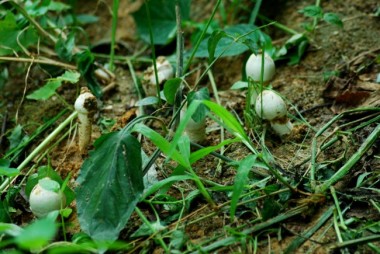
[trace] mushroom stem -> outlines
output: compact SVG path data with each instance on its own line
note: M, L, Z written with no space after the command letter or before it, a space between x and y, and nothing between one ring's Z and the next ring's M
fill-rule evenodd
M81 93L75 102L75 108L78 113L78 117L79 123L78 131L79 141L78 140L79 149L82 153L86 151L86 149L89 144L91 140L92 128L92 118L97 108L97 101L95 96L90 92L88 88L82 86Z

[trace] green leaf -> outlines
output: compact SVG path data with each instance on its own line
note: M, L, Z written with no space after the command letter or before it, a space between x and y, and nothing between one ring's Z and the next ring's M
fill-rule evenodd
M61 85L61 81L54 79L53 80L49 80L44 86L36 90L32 93L28 95L27 96L28 99L41 100L46 100L48 99L55 94L56 89L58 89Z
M95 58L93 54L87 49L86 49L75 55L75 58L77 63L78 69L81 74L85 79L89 88L94 95L99 99L102 95L102 90L100 85L97 80L94 76L94 72L95 68L94 64Z
M79 73L75 71L67 70L64 74L56 78L59 80L68 82L74 84L78 82L80 77L80 73Z
M323 15L323 19L327 22L334 25L341 27L343 27L343 23L342 21L336 13L326 13Z
M310 5L312 6L307 6L303 9L299 11L301 13L308 17L318 18L322 18L323 14L323 11L321 7L314 5Z
M192 102L196 100L202 101L203 100L210 100L210 97L209 92L207 87L203 87L197 91L192 91L188 94L187 99L188 105L191 105ZM201 104L200 104L192 116L192 118L195 122L199 122L203 120L204 120L205 117L209 110L205 105Z
M19 247L26 250L36 250L40 249L45 246L51 241L52 241L57 232L57 227L54 220L50 217L38 220L26 227L15 239L16 242Z
M222 38L227 37L228 37L225 31L219 30L217 30L213 32L208 40L208 44L209 62L210 63L214 60L215 56L215 53L217 45Z
M230 89L232 90L236 90L246 88L248 88L248 82L242 81L238 81L236 82L232 85Z
M75 34L76 33L72 32L67 36L67 38L60 36L55 46L55 52L57 52L59 58L65 61L69 62L72 60L73 56L73 51L75 44Z
M233 192L230 206L231 222L234 218L238 201L239 201L241 193L243 192L245 186L248 181L248 175L252 167L255 165L257 157L256 155L249 155L240 162L238 167L236 176L235 177L233 188Z
M225 34L222 38L218 38L219 35L215 34L216 38L210 37L205 38L201 43L195 55L197 57L218 57L233 56L238 55L246 51L251 49L250 47L254 42L260 48L264 47L266 49L272 48L271 38L266 34L259 30L256 26L248 24L239 24L237 25L231 26L224 29ZM211 54L214 51L214 56L210 56L209 45L212 46ZM213 40L209 44L208 40ZM238 37L241 37L238 41ZM212 48L215 47L215 50Z
M146 97L138 101L137 100L136 106L144 106L157 104L159 100L158 101L158 97L152 96L148 96L150 97Z
M164 153L170 157L181 165L186 168L190 167L188 160L183 156L176 150L175 149L176 147L172 148L173 143L174 142L170 143L163 137L160 134L143 124L137 123L133 128L133 132L137 132L140 133L150 139L154 144L156 146ZM183 121L182 120L180 125L181 125Z
M156 0L152 1L146 1L149 10L150 16L153 35L154 44L160 45L164 45L169 43L175 36L176 32L176 27L175 4L176 0ZM137 30L139 35L141 39L150 44L149 23L145 5L143 4L139 10L133 14L133 16L137 25ZM189 19L190 11L190 6L191 0L182 0L178 2L180 3L181 15L182 21L185 21Z
M10 165L10 161L6 159L0 159L0 175L3 175L8 177L12 177L16 176L21 172L16 168L11 168Z
M12 131L10 137L9 135L8 139L10 143L9 150L11 150L18 146L20 144L27 140L29 137L23 133L23 128L19 123Z
M0 20L0 56L9 55L14 55L14 53L22 50L19 44L21 44L23 48L27 48L31 45L37 44L38 37L37 32L31 27L25 30L23 26L17 24L16 19L13 13L9 11L3 20Z
M169 104L173 104L175 100L175 97L176 93L182 82L182 79L180 78L173 78L168 80L167 80L164 85L164 94L166 99Z
M95 150L91 152L89 158L84 161L77 181L78 185L76 189L78 217L82 230L94 239L112 241L116 240L120 232L125 226L136 205L139 200L144 189L143 182L142 167L141 148L139 142L128 132L123 129L121 131L104 135L95 142Z
M143 199L145 199L160 189L161 189L167 186L167 185L171 185L175 183L176 182L189 180L193 180L194 178L193 176L187 175L173 175L158 182L153 184L151 187L144 192L144 196Z
M229 139L225 140L217 145L213 146L208 146L204 148L198 150L194 152L190 155L190 163L192 164L199 160L203 158L212 152L213 152L219 149L224 146L240 141L240 140L236 138L234 139Z
M2 231L1 228L1 224L6 222L10 222L11 220L11 218L9 212L9 206L7 200L0 200L0 232Z

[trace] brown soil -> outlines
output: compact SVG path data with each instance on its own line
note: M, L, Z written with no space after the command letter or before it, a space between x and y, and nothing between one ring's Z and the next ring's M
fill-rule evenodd
M275 78L271 85L286 98L291 105L289 112L297 116L297 110L315 130L319 130L338 113L344 110L363 105L378 107L380 99L379 85L374 82L380 72L379 57L380 51L379 42L380 26L379 18L373 15L380 6L377 0L362 1L353 0L349 1L321 1L324 12L337 12L344 22L344 29L321 22L314 33L310 34L311 44L299 65L290 66L283 62L278 62ZM24 87L24 76L12 74L1 96L3 110L9 102L8 114L12 119L7 126L9 131L18 123L24 125L26 133L32 133L42 122L44 117L48 118L53 116L63 108L59 98L54 98L42 104L21 99L26 88L27 94L34 90L46 78L40 69L32 67L28 79L28 87ZM227 231L226 227L249 227L256 211L251 211L247 208L242 208L241 216L231 223L228 211L221 209L216 212L207 206L205 200L197 199L192 202L188 212L189 216L178 222L179 228L184 230L191 245L203 245L213 237L223 238ZM310 166L302 162L311 155L311 141L315 133L301 121L295 121L295 131L290 137L280 138L273 134L271 130L267 130L265 144L276 160L281 171L286 176L299 181ZM301 218L288 220L273 230L269 230L259 237L258 253L281 253L296 236L315 223L333 202L329 199L320 199L311 201L312 197L301 195L294 198L293 205L301 201L310 203L310 211ZM136 115L136 109L132 107L137 100L136 91L127 65L119 64L115 72L117 87L105 94L102 106L97 118L115 119L117 123L114 129L124 126ZM249 53L240 56L220 59L212 69L223 105L243 119L245 92L229 90L234 82L241 80L242 68ZM78 154L78 148L71 138L62 142L49 153L50 163L65 177L71 172L73 177L73 184L85 156ZM307 19L296 11L315 2L313 1L276 1L276 8L272 10L270 2L263 1L263 11L271 18L297 31L303 31L299 25ZM95 8L93 3L80 7L78 12L89 13L100 17L100 23L86 27L91 43L109 44L112 1L99 1ZM124 26L119 26L117 39L129 55L137 51L143 44L136 39L135 24L130 14L140 6L142 1L122 1L118 20ZM233 184L236 169L223 162L218 169L218 159L211 155L194 165L194 169L200 177L225 185ZM349 147L345 158L349 158L357 149L373 129L373 125L357 132L324 152L318 157L319 161L335 160L344 152L343 145L348 141ZM331 224L326 224L318 230L316 234L299 249L297 253L329 253L327 244L336 242L336 234ZM355 179L346 179L335 186L337 190L343 191L354 187L357 176L364 172L376 172L380 170L379 163L373 155L378 153L378 144L352 169ZM220 253L244 252L252 254L255 235L250 235L243 244L219 249ZM224 155L239 161L251 152L241 144L234 144L226 147ZM220 130L214 130L215 124L208 119L208 135L204 145L215 145L221 141ZM366 212L375 218L380 219L371 206L363 208L355 202L349 211L350 216L357 218ZM195 20L203 21L211 11L215 1L201 1L208 3L205 8L199 9L199 5L194 4ZM69 104L73 103L78 89L65 84L58 92ZM126 240L141 224L137 215L133 215L126 229L119 238ZM272 26L267 31L279 46L290 36ZM187 193L196 188L191 182L174 188L168 194L180 198L182 188ZM142 248L155 248L154 254L163 251L152 242L146 243L142 238L133 242ZM158 158L159 178L163 178L171 172L170 165L162 165L163 159ZM329 71L340 71L340 78L324 80L324 74ZM216 193L214 198L217 205L221 205L230 198ZM142 76L147 64L135 66L137 75ZM154 150L153 145L144 141L144 149L150 155ZM100 128L94 125L93 141L101 135ZM334 131L335 124L317 141L320 142ZM141 206L148 217L154 219L151 209ZM20 69L20 64L11 63L9 69ZM74 233L80 228L75 224L68 232ZM360 253L371 253L367 248L359 249ZM343 119L339 124L354 120L354 116L350 119ZM263 208L263 201L259 199L257 207ZM163 215L169 216L168 211L161 207ZM205 79L201 85L210 86L209 81ZM229 17L230 22L238 22L236 17ZM188 79L195 81L197 72ZM12 120L18 111L17 122ZM46 164L48 160L44 159L40 164ZM176 226L176 221L171 225L171 229ZM282 204L283 208L293 204ZM29 149L31 150L38 144L34 144ZM75 214L70 220L75 221ZM355 99L361 94L360 100Z

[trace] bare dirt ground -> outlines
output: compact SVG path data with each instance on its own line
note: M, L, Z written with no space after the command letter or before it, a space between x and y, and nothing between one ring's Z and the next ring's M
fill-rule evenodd
M380 71L379 57L380 51L380 18L373 15L379 6L378 0L360 1L351 1L322 1L323 10L338 13L344 23L344 29L321 22L314 33L310 34L311 44L299 64L290 66L284 61L276 62L276 76L272 83L273 88L281 93L291 105L290 114L296 114L298 110L308 123L317 130L323 126L338 113L357 106L380 106L380 87L375 81ZM42 120L41 116L52 117L62 106L58 100L52 100L43 105L25 100L21 103L24 90L33 91L45 75L34 65L29 72L28 87L20 73L11 72L11 81L7 85L1 99L9 105L7 114L12 115L18 114L18 122L25 126L26 131L32 132ZM310 155L312 133L303 124L295 122L296 131L291 137L280 139L268 130L266 145L287 176L300 179L308 166L301 163ZM259 253L281 253L295 237L315 222L332 203L330 199L310 200L305 197L295 198L286 206L290 206L303 202L310 203L310 211L301 218L292 219L280 226L281 230L268 231L266 236L260 238L258 245ZM227 225L231 225L227 213L222 210L216 212L206 206L204 200L195 200L192 204L187 218L182 225L192 244L203 243L208 239L224 232ZM137 99L128 67L124 63L119 63L115 72L117 87L105 95L100 114L104 117L117 119L119 126L125 125L134 115L131 109ZM222 102L227 107L241 117L245 102L244 92L230 90L231 85L242 78L242 69L248 53L235 57L221 58L212 69ZM302 31L300 25L306 18L296 11L314 3L314 1L263 1L263 14L297 31ZM121 52L132 54L144 46L136 37L135 24L130 14L141 6L141 1L121 1L119 16L120 25L117 34ZM88 12L100 17L99 24L91 25L85 28L91 42L108 45L110 36L110 16L111 0L81 6L81 12ZM64 177L71 171L75 179L82 162L82 157L77 155L76 146L62 142L51 154L51 163ZM202 177L223 185L232 184L236 170L228 165L223 163L221 171L216 171L218 160L211 156L195 164L196 172ZM378 155L379 141L374 147L353 169L351 176L335 186L338 191L344 191L354 187L357 175L364 172L380 170L380 163L372 157L374 153ZM326 253L330 250L324 247L331 242L336 242L336 236L332 227L324 226L297 251L301 254L310 249L312 253ZM348 213L355 218L369 217L379 220L379 213L366 203L352 202ZM357 132L351 136L350 147L346 155L348 159L374 127L368 127ZM250 152L241 145L236 144L226 147L225 155L236 160L243 158ZM194 2L194 19L200 21L206 19L215 1L208 2L203 9ZM280 45L290 36L274 27L269 27L267 31L276 45ZM128 239L141 223L134 214L126 229L122 232L121 239ZM335 146L322 154L320 160L335 160L343 151L343 146ZM211 130L213 124L209 121L206 145L214 145L220 142L220 132ZM76 90L64 85L59 92L69 103L73 103ZM244 247L238 246L221 249L219 253L245 252L249 253L253 247L248 245ZM247 207L240 216L233 225L247 227L247 219L251 219ZM167 164L162 166L158 164L160 179L171 172ZM325 73L337 70L340 74L337 78L324 79ZM220 205L228 199L222 195L213 197ZM142 74L147 65L143 64L135 67L138 75ZM144 147L148 155L154 150L146 140ZM181 196L180 192L175 188L168 193L174 196ZM100 136L100 129L96 126L93 140ZM190 192L195 186L188 185L180 187ZM152 216L147 208L141 205L148 217ZM359 253L372 253L366 249L359 249ZM77 224L69 230L75 233L78 229ZM19 64L12 64L11 68L17 70ZM152 253L160 253L162 249L158 248ZM136 239L136 245L141 244L142 240ZM210 85L206 79L202 85ZM343 123L353 119L342 119ZM271 8L272 4L276 4L276 8ZM161 210L165 217L165 208ZM205 216L201 221L195 220ZM258 201L260 207L263 201ZM75 223L75 217L71 219Z

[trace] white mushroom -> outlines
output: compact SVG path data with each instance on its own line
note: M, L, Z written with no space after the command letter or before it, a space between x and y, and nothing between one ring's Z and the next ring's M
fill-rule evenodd
M269 90L265 90L260 94L258 95L256 101L255 106L255 110L258 116L261 118L269 121L274 131L280 136L288 134L292 131L293 126L287 116L287 108L285 103L279 95L273 91Z
M206 137L206 126L205 119L200 120L202 121L196 122L191 117L185 128L185 132L188 136L191 142L197 143L201 143ZM185 113L182 109L181 113L181 117L182 119L185 114Z
M247 77L253 78L251 79L256 82L260 82L261 80L262 62L262 54L252 54L247 61L246 64L245 68ZM275 74L275 65L273 60L269 55L265 53L264 56L263 82L266 83L273 79L273 78ZM251 105L253 105L254 104L257 97L258 92L254 90L251 95Z
M88 88L82 86L81 93L76 100L74 105L75 109L78 113L79 125L79 129L78 133L79 137L79 151L84 152L86 148L89 144L91 139L92 127L92 118L97 108L97 101L95 96L90 92Z
M47 177L42 179L35 185L30 194L29 202L30 204L30 208L34 215L38 217L45 217L49 213L53 211L59 210L65 206L66 202L65 196L60 189L59 183ZM49 185L55 190L45 189L43 186L42 181L50 181Z
M165 81L173 77L174 75L174 70L172 66L168 60L163 56L159 56L156 60L157 73L158 79L158 84L160 85ZM157 94L156 85L157 84L153 66L150 66L144 73L144 82L145 86L144 88L147 95L152 96Z

